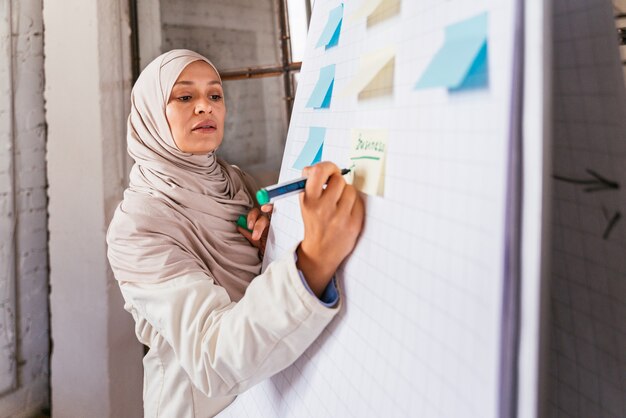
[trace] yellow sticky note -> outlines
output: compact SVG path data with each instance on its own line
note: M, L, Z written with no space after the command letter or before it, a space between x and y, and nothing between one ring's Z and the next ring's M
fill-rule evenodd
M361 7L353 14L347 18L348 25L366 17L367 17L367 26L369 27L376 24L397 14L400 12L401 0L365 0Z
M385 166L388 132L385 130L372 130L354 129L351 131L352 141L350 155L350 159L352 163L353 180L352 184L359 190L369 195L384 196Z
M358 94L358 100L391 94L393 92L394 80L395 58L395 49L392 47L388 47L363 56L360 61L356 75L347 87L342 91L341 96L346 97Z

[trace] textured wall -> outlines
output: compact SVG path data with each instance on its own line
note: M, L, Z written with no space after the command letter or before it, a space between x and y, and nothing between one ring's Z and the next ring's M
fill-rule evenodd
M15 388L16 382L16 349L15 320L16 302L15 298L16 268L16 260L14 238L16 225L15 206L15 194L13 154L13 101L11 23L11 10L10 3L4 2L0 11L0 187L0 265L4 267L0 268L0 393L4 393Z
M108 265L106 254L105 233L113 211L120 200L123 188L126 120L128 115L130 78L128 1L44 0L46 98L46 118L48 125L47 162L49 206L50 316L53 347L51 358L51 402L53 417L141 417L142 371L142 347L135 338L132 317L124 311L121 294Z
M162 24L161 50L166 51L175 48L186 48L195 50L211 59L220 71L261 65L265 66L280 64L279 35L274 0L216 0L209 2L198 0L169 0L161 2L160 16ZM255 175L263 184L277 179L282 158L287 129L283 82L281 77L225 82L225 98L228 110L224 141L218 154L231 163L236 164Z
M7 292L15 292L14 313L2 308L3 325L7 325L6 319L14 314L15 326L0 326L0 348L16 336L16 350L12 367L0 369L0 381L6 382L11 374L16 377L14 387L0 395L0 417L31 416L49 404L49 343L46 184L45 144L46 134L43 94L44 93L42 0L6 0L0 3L6 19L0 19L0 33L7 35L12 25L12 37L5 36L0 41L2 56L0 111L2 122L0 126L0 271L0 288L4 293L0 297L0 304L9 300ZM7 13L12 8L10 23ZM9 273L14 265L15 276Z

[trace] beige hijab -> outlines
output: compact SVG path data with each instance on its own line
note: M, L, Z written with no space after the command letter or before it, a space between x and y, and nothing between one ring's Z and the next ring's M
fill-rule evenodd
M175 81L186 66L194 61L202 60L213 66L205 57L188 50L173 50L158 57L144 69L133 88L127 136L128 152L135 162L130 174L130 183L109 227L107 237L109 261L117 280L127 282L162 282L191 272L202 272L226 289L232 300L238 301L242 297L249 282L260 272L261 264L257 250L237 231L236 222L239 215L246 214L253 206L252 194L254 186L250 178L238 169L220 160L213 153L198 155L182 152L176 146L165 115L165 108Z

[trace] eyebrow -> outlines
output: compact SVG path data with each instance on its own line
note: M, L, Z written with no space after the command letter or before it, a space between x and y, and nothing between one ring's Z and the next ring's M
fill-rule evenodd
M192 85L196 83L192 81L181 80L181 81L176 82L174 85L182 84L183 85ZM212 85L216 84L221 85L221 81L217 80L213 80L209 82L206 84Z

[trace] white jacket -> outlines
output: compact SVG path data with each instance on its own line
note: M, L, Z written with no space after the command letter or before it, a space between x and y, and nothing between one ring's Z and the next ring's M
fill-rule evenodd
M135 331L140 342L151 348L144 358L144 416L149 417L212 417L233 401L236 395L292 364L316 338L336 314L341 306L327 308L304 286L291 255L270 264L265 272L253 280L239 303L232 302L225 290L203 273L188 274L159 284L142 284L119 281L125 303L125 309L132 314L136 324Z

